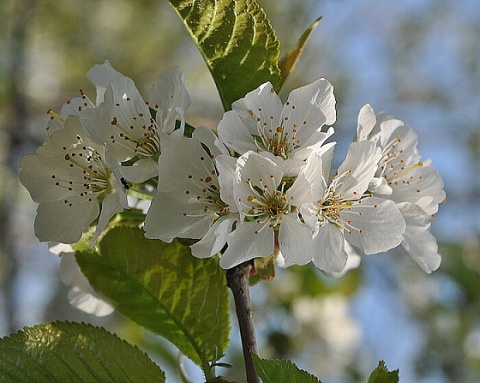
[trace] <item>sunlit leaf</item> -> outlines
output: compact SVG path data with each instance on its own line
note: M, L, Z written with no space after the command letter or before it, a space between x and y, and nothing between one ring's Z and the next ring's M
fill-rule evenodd
M62 322L55 322L34 326L4 338L0 340L0 381L6 383L41 383L126 382L153 382L160 383L165 382L164 374L142 351L103 329L85 324Z
M390 372L387 368L384 361L380 361L377 368L373 371L369 378L368 383L399 383L399 371L397 370Z
M164 337L174 344L184 354L202 367L206 367L206 362L224 354L229 342L229 301L224 272L218 265L218 261L214 259L196 259L190 253L189 248L175 242L167 244L157 240L149 240L145 238L142 229L122 226L109 230L98 245L99 253L92 250L77 252L76 257L82 271L95 289L114 305L117 311L149 330Z
M280 71L278 66L279 44L273 29L263 10L255 0L169 0L186 27L201 53L215 81L225 110L229 110L233 101L243 97L248 92L254 89L264 82L269 81L276 87L280 82Z
M296 365L289 361L276 359L262 359L254 354L253 358L257 375L262 379L263 383L322 383L316 377L303 370L299 369Z
M297 46L292 50L286 53L280 60L279 65L281 72L281 80L278 86L280 90L289 75L293 70L300 57L309 38L312 33L316 28L320 22L322 17L319 17L308 27L302 35L297 43Z

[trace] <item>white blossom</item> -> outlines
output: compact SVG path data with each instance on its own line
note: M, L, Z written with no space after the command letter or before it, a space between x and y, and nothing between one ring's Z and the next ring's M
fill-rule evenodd
M441 202L446 198L443 181L434 168L429 165L429 161L421 161L417 148L418 138L414 130L402 122L383 113L376 115L370 105L365 105L361 110L358 118L357 141L368 140L375 143L382 151L382 155L379 160L375 183L370 185L369 190L376 195L390 199L397 203L407 223L407 227L403 237L402 246L427 274L437 269L442 261L435 238L429 231L430 226Z
M336 273L342 271L345 267L348 256L345 250L345 241L358 248L367 254L379 253L390 249L400 244L405 228L405 220L394 202L376 197L372 197L367 193L367 189L377 169L377 164L381 154L380 149L370 142L351 143L346 159L338 169L336 175L328 182L329 167L323 168L321 197L313 203L308 203L301 206L302 219L313 229L313 247L321 250L315 253L313 259L314 264L323 271Z
M128 207L125 194L119 181L105 161L105 148L91 141L87 136L77 116L72 114L65 119L64 126L54 130L43 145L37 150L37 154L28 154L23 157L20 163L20 180L30 193L33 200L39 203L34 226L36 236L42 241L50 241L66 243L73 243L79 241L82 235L82 230L98 218L97 230L94 237L94 241L106 226L110 218L116 213L122 211L124 207Z
M216 157L226 153L226 149L220 145L215 147L215 135L208 128L200 127L195 130L192 138L186 138L174 136L165 136L161 142L162 153L159 159L159 179L158 188L146 217L144 228L147 237L160 239L166 242L171 242L175 237L197 239L201 240L191 247L193 256L202 258L209 257L220 251L226 243L226 238L238 216L232 194L234 158L227 156L219 163L215 163Z
M248 151L237 160L234 178L233 189L234 199L240 215L240 221L236 226L234 231L228 235L227 240L228 246L221 258L220 265L224 268L231 268L241 263L257 257L264 257L274 254L277 242L287 265L308 263L312 258L312 233L310 227L301 221L298 214L298 207L305 203L319 198L317 182L321 179L315 175L318 170L317 164L307 160L296 177L292 177L286 173L282 167L285 163L283 159L278 158L267 152L257 153L253 151Z
M182 69L175 67L163 71L153 85L149 94L148 101L144 101L132 80L115 71L107 61L101 65L96 65L89 71L88 76L97 87L97 107L81 113L80 117L88 133L97 143L106 145L108 154L115 162L120 163L130 160L136 161L128 166L122 166L120 170L125 178L134 183L140 183L152 177L157 176L157 160L160 153L160 136L174 133L177 118L182 121L179 135L183 135L184 112L190 105L191 101L184 84L184 75Z
M266 151L285 159L305 160L312 149L322 145L328 137L333 134L333 127L326 132L321 132L322 126L334 124L336 118L335 101L331 84L326 79L319 79L311 84L294 90L290 94L286 103L282 104L271 83L267 82L232 104L232 110L225 113L218 126L218 135L222 142L240 155L250 150L258 152Z

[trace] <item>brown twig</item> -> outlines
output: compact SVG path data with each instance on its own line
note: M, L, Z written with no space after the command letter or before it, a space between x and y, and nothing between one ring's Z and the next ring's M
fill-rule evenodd
M249 292L249 281L250 273L253 267L252 263L247 262L228 270L226 274L227 278L227 285L231 290L233 294L240 331L241 338L246 371L247 383L260 383L260 380L256 373L252 355L252 353L258 354L254 325L254 317Z

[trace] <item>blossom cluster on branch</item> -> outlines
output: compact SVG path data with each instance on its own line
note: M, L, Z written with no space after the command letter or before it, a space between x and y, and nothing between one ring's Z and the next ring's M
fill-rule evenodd
M87 74L97 90L95 103L82 94L64 105L59 114L50 111L52 118L47 129L49 136L37 152L22 157L20 179L38 204L34 231L41 241L76 243L91 224L96 225L92 246L114 215L130 208L128 195L152 199L143 226L146 237L170 242L176 237L196 240L190 250L195 257L204 258L220 254L220 265L227 269L254 258L276 255L287 265L312 263L325 272L337 273L344 270L352 246L365 254L385 252L401 244L424 271L430 272L438 268L441 260L436 241L429 229L439 205L445 198L442 179L427 161L421 161L417 149L417 135L408 125L383 113L376 114L368 104L359 112L357 134L342 164L334 171L331 167L335 142L327 142L333 136L336 111L332 85L324 78L292 91L283 104L271 83L265 83L232 104L232 109L225 113L215 132L205 127L193 128L186 123L184 115L191 103L180 68L165 70L154 83L145 101L131 79L122 75L107 62L92 68Z

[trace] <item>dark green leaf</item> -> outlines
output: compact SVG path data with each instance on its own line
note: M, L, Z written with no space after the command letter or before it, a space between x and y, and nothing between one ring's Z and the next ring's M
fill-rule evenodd
M380 361L378 366L372 373L369 378L368 383L399 383L399 371L397 370L390 372L387 368L384 361Z
M205 369L208 361L214 359L215 355L223 356L229 342L229 301L224 272L218 265L218 259L196 259L190 253L189 248L175 242L167 244L157 240L149 240L145 238L142 230L138 228L119 226L108 231L98 244L99 254L92 250L76 252L77 261L93 287L116 307L117 311L149 330L164 337L178 347L181 352Z
M276 359L262 359L254 354L253 358L257 375L262 379L263 383L321 383L317 378L305 371L298 368L296 365L289 361Z
M142 351L103 329L85 324L61 322L54 322L28 328L0 340L0 381L6 383L57 383L110 382L151 382L160 383L165 382L164 374Z
M273 29L263 10L255 0L169 0L186 27L201 53L215 81L225 110L231 109L232 102L240 98L263 83L269 80L276 88L280 81L280 70L278 66L279 44Z
M296 47L292 50L286 53L280 60L279 65L281 72L281 80L278 86L280 90L289 75L293 70L300 57L307 42L311 34L316 28L320 22L322 17L319 17L310 25L302 35L299 40Z

